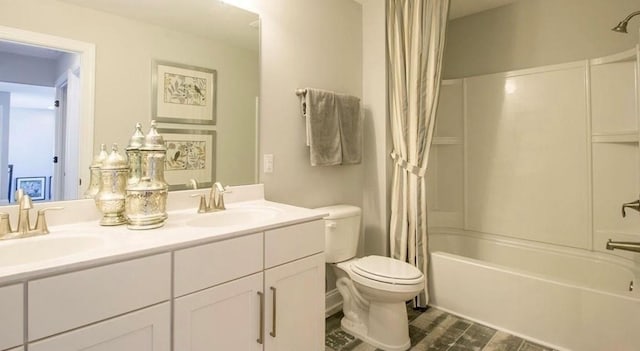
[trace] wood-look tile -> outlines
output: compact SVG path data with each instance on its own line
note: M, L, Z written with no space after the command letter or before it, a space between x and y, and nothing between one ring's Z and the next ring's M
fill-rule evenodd
M493 336L497 330L478 324L472 324L458 339L455 343L448 351L478 351L482 349L489 341Z
M436 326L440 324L446 318L448 314L440 310L434 308L430 308L419 316L412 320L410 324L418 328L428 332Z
M516 336L501 331L497 331L486 346L483 349L483 351L518 351L524 340Z
M556 351L551 349L506 333L469 321L434 308L429 308L425 311L415 310L408 305L407 310L411 343L410 351ZM341 312L326 319L325 351L382 351L362 341L343 331L340 326L340 321L343 316Z
M434 327L430 329L424 338L409 350L414 351L427 351L434 344L436 340L440 339L454 323L458 321L458 318L454 316L446 314L441 314L442 318L442 321Z
M534 343L530 341L525 340L522 345L519 351L554 351L553 349Z
M325 335L325 346L330 348L336 351L341 351L346 349L349 345L360 341L354 337L340 329L337 329L330 333Z

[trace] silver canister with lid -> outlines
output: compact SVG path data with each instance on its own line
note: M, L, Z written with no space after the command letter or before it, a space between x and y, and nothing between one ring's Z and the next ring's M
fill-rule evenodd
M110 226L126 224L127 220L125 216L125 202L126 186L129 170L129 166L125 157L119 153L117 144L114 143L111 151L101 167L101 179L100 190L95 198L96 204L98 208L103 214L103 216L99 223L104 226Z
M127 187L126 196L126 211L129 229L140 230L157 228L163 226L168 216L166 212L166 205L168 193L168 185L164 178L164 165L166 154L166 148L162 136L158 134L155 121L152 121L150 131L145 137L144 145L140 148L140 152L143 175L137 184L133 184Z
M95 156L89 168L90 170L90 180L88 189L84 192L84 198L90 199L95 199L96 195L100 191L101 177L101 171L100 171L102 164L108 156L106 144L101 144L101 146L99 154Z
M126 149L126 153L129 165L130 170L129 177L127 181L127 186L137 184L140 180L142 176L142 165L140 153L140 149L144 144L145 140L145 136L142 131L142 127L141 123L137 123L136 128L134 133L131 137L128 145Z

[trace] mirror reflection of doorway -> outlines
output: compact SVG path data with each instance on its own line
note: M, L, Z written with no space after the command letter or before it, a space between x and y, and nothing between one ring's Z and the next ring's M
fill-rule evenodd
M65 192L65 170L71 165L64 165L69 162L77 169L77 159L68 160L65 154L68 145L65 129L77 120L78 103L77 86L79 67L78 55L46 48L24 45L0 40L0 109L2 113L0 120L2 135L0 139L0 164L7 170L11 164L12 172L0 175L0 186L4 189L0 193L0 203L10 203L15 201L13 194L19 184L40 184L42 179L42 188L37 198L46 201L77 197L77 193L69 196ZM71 89L74 100L68 101ZM76 191L76 186L70 186L69 190ZM68 116L74 112L76 116Z

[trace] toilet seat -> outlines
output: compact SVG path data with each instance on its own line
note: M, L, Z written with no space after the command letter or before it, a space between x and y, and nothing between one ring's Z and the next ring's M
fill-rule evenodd
M368 256L357 260L351 264L351 269L354 274L360 277L383 283L395 285L413 285L420 284L425 280L422 272L415 267L405 262L387 257L379 256Z

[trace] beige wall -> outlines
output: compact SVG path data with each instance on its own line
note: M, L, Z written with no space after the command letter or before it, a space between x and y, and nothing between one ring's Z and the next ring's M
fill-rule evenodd
M444 61L444 78L455 78L566 62L609 55L634 47L638 39L639 18L632 19L629 24L629 34L621 34L609 30L630 13L640 9L640 3L636 0L520 0L513 4L454 20L449 23Z
M260 153L274 155L274 173L260 173L260 179L265 185L266 197L271 200L307 207L316 207L340 203L362 206L364 165L356 165L325 167L311 167L309 161L309 151L305 143L305 124L300 115L298 98L295 94L296 88L313 87L326 89L362 97L362 25L360 5L350 0L271 0L267 1L253 0L253 5L261 17L261 60Z
M365 112L365 144L364 165L365 169L363 201L363 216L364 234L363 253L368 255L372 254L387 255L389 246L388 225L390 213L389 209L391 170L391 164L389 155L392 147L391 143L387 111L387 104L386 81L387 77L386 62L386 47L385 0L362 0L363 35L363 104Z
M116 142L125 146L138 120L142 122L146 131L151 117L151 60L156 59L216 69L218 73L218 123L217 178L225 183L236 184L254 183L255 117L255 99L258 89L258 53L201 38L130 20L102 12L95 11L51 0L0 0L0 24L6 26L94 43L96 47L95 104L95 144Z

